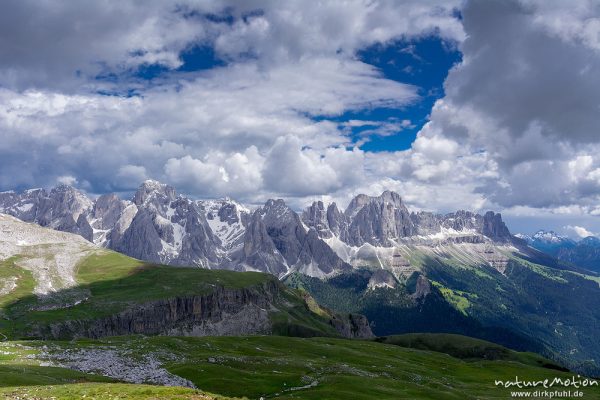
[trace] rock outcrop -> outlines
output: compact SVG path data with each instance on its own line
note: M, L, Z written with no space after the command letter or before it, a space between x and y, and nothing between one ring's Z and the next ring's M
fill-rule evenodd
M330 320L330 325L335 328L340 335L346 338L363 339L367 339L375 337L371 329L369 322L365 316L358 314L346 314L342 315L334 315Z
M265 284L254 287L235 289L216 287L213 292L203 295L163 299L142 304L113 315L88 321L84 320L76 320L53 324L33 332L33 336L40 336L45 338L62 339L82 337L95 338L135 334L158 335L184 335L188 336L266 334L270 333L271 327L269 312L273 307L275 299L279 294L279 286L277 282L269 280Z
M30 332L29 336L49 339L96 338L137 334L183 336L231 336L262 334L271 334L273 329L271 313L280 311L278 307L285 307L282 292L284 288L277 280L268 280L262 284L243 288L225 288L217 285L211 293L203 295L168 298L152 301L134 306L112 315L86 320L78 319L37 326ZM373 337L368 321L364 316L352 314L348 315L340 315L332 313L328 323L344 338L368 338Z
M278 276L284 275L293 270L301 272L311 276L322 277L344 270L348 270L352 267L340 259L336 254L320 237L314 229L307 230L301 221L300 216L287 206L283 200L268 200L265 206L255 211L252 217L250 224L246 230L246 236L243 251L234 261L241 265L246 265L251 268L274 273Z

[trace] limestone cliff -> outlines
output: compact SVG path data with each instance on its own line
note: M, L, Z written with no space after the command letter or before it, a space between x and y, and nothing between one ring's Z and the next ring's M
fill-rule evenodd
M226 288L218 286L209 294L169 298L148 302L131 307L113 315L90 320L70 320L37 327L30 332L30 336L54 339L95 338L136 334L180 336L217 336L271 334L273 330L272 313L284 310L287 305L282 295L283 285L275 280L269 280L259 285L242 288ZM340 336L350 338L364 338L373 336L366 317L355 315L349 317L334 315L327 322Z

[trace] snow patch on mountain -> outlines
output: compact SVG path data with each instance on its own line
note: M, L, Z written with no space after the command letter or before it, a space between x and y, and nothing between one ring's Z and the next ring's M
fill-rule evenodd
M198 201L198 203L205 212L206 219L213 234L219 238L223 249L227 254L243 244L243 237L245 232L244 219L250 215L250 210L244 206L228 198L217 200L210 200Z
M559 243L571 240L568 237L560 235L553 231L548 231L540 230L532 236L532 240L542 241L548 243Z

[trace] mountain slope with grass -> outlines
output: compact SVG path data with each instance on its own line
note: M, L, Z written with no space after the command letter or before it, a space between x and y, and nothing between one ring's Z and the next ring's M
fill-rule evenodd
M483 214L466 211L443 214L410 211L398 193L386 191L379 196L357 195L344 211L335 205L316 202L299 214L281 200L270 200L253 211L227 198L219 201L193 200L177 194L172 187L153 181L145 181L129 202L108 194L92 201L74 188L60 186L48 192L41 190L0 193L0 209L26 220L89 238L96 244L153 262L234 270L269 272L295 288L303 289L333 313L357 313L366 315L376 334L384 335L413 332L441 332L465 334L490 340L521 350L537 351L582 372L599 374L600 346L595 338L600 334L600 277L595 273L558 260L527 245L526 241L512 235L499 214L490 211ZM203 291L204 300L185 294L180 302L150 299L145 307L137 303L137 315L143 315L132 332L130 310L119 305L115 319L103 314L95 326L65 323L68 319L57 319L52 327L26 329L19 319L38 298L25 299L12 308L17 333L25 335L57 338L82 335L96 337L111 334L157 332L156 316L149 310L185 310L194 308L194 301L209 301L213 304L219 297ZM311 323L280 324L289 317L276 318L262 306L274 286L267 282L242 295L258 301L246 315L253 315L242 326L254 325L254 332L268 331L269 321L290 334L310 335L314 330ZM88 305L104 310L130 301L108 291L115 300L101 306L91 301L80 303L86 296L86 290L102 290L102 285L95 281L74 289L62 281L51 283L62 289L60 295L73 303L73 312L89 313ZM138 265L133 276L119 277L110 286L137 287L139 279L169 281L169 269L161 270ZM170 326L170 334L242 333L235 326L199 328L197 322ZM354 318L343 318L349 321L341 330L347 333L357 331ZM194 279L184 279L185 273L177 272L184 282L177 287L186 288ZM51 315L51 295L45 306L44 315ZM14 283L10 279L0 290L9 290ZM227 315L240 311L238 303ZM155 287L147 293L161 292Z
M0 223L2 230L0 270L5 287L0 294L0 334L10 338L49 338L98 337L134 334L156 334L200 336L207 335L269 334L276 333L307 336L322 335L329 336L352 335L367 337L371 335L367 322L364 318L335 315L323 309L311 309L301 294L284 286L272 275L254 272L214 271L196 268L170 267L148 264L108 250L99 248L75 235L51 230L19 221L12 217L0 215Z
M108 399L118 389L123 391L120 398L133 399L158 398L203 399L204 391L227 397L242 397L250 399L335 399L344 398L360 400L383 399L495 399L508 398L514 389L495 386L495 380L514 380L517 375L521 380L570 379L574 374L566 372L539 356L511 351L491 343L477 342L480 348L488 350L467 357L445 354L446 349L470 347L472 339L457 336L443 338L443 347L422 349L406 345L396 338L386 338L385 342L323 338L295 338L276 336L227 337L146 337L135 336L73 341L36 341L2 344L2 351L11 359L2 363L8 367L32 368L37 364L61 364L62 368L45 367L47 376L62 374L62 381L51 382L53 386L32 387L20 382L18 387L0 387L0 393L40 393L47 398L59 394L63 398L77 398L75 394L96 393L98 399ZM141 383L158 383L166 377L193 386L188 389L152 387ZM124 380L131 384L82 383L68 385L67 380ZM600 399L598 387L582 388L586 399ZM485 358L493 348L496 358ZM145 371L140 371L139 365L149 365ZM0 368L0 382L5 382L4 377Z
M510 390L494 386L495 379L509 380L517 375L527 379L566 378L572 376L551 362L534 355L525 355L491 344L482 345L485 350L465 358L460 354L472 339L457 336L434 341L443 346L433 347L426 337L416 346L394 337L371 340L350 340L341 338L368 338L372 333L365 318L352 312L336 313L320 305L305 287L289 288L271 274L153 265L98 247L77 236L29 224L0 214L2 291L0 295L0 394L6 398L75 399L86 397L101 399L217 399L238 398L315 399L343 397L357 399L406 398L495 398L507 395ZM396 284L388 275L371 272L361 278L367 290L377 294L372 304L382 304L386 297L376 297ZM419 276L405 286L404 300L420 301L438 290L443 301L443 293ZM356 282L349 281L345 284L351 289ZM490 351L498 357L489 358Z
M454 333L482 338L519 350L535 351L583 373L596 375L600 374L597 362L600 358L600 346L596 338L600 336L600 279L593 274L546 263L544 256L538 259L515 252L506 252L501 270L472 255L472 245L457 244L436 249L411 247L404 247L404 257L411 259L410 274L396 275L393 269L379 268L369 265L324 280L297 274L289 275L284 282L292 287L306 290L321 304L337 311L363 314L371 321L373 332L380 336L414 332L439 332Z

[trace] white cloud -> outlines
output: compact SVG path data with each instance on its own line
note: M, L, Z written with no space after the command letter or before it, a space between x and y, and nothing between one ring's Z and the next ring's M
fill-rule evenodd
M585 238L591 236L595 236L597 235L589 231L585 228L580 226L573 226L569 225L564 228L572 231L578 236L581 238Z
M63 176L61 176L56 179L57 183L61 184L70 185L72 186L77 184L79 182L78 181L75 177L67 175Z
M345 203L358 192L377 194L386 189L397 190L414 207L440 210L506 208L509 216L520 213L538 218L573 218L600 214L600 146L597 133L600 97L599 11L595 1L519 1L381 1L321 2L309 5L304 1L184 1L147 1L142 6L134 1L83 5L50 1L42 3L23 1L5 6L0 17L0 187L5 188L44 186L69 176L93 192L132 190L145 177L167 181L185 193L205 197L228 195L253 202L276 196L292 197L291 203L298 206L318 197ZM397 134L413 124L402 115L402 107L420 101L416 87L384 78L379 70L356 58L357 51L370 45L432 34L456 42L464 61L450 72L445 84L446 97L436 102L430 118L409 151L370 153L356 149L349 136L351 128L364 128L359 145L374 135ZM167 69L178 68L182 51L196 45L211 46L227 65L195 73L170 73L150 83L132 79L130 72L141 65L158 64ZM342 124L329 118L382 106L398 109L398 117L383 121L352 120ZM97 89L120 90L134 88L140 96L128 98L98 94ZM233 17L231 23L217 22L227 8ZM108 75L103 82L92 78L99 73ZM461 7L462 20L454 16L455 7ZM576 222L598 232L596 225Z
M133 187L148 179L146 168L144 166L134 165L124 165L119 168L117 174L119 181L123 187L128 188Z
M0 19L0 82L3 86L23 89L31 86L61 88L75 91L82 86L98 86L87 79L96 75L154 63L170 68L175 68L182 64L178 54L191 43L206 41L206 25L186 17L179 3L185 6L185 2L151 0L140 3L136 1L69 3L54 0L42 2L25 0L4 4ZM218 10L219 5L204 1L201 8L207 11Z
M222 153L213 153L200 160L187 155L181 158L171 158L164 164L164 172L167 180L178 187L185 187L188 192L201 197L228 196L249 196L254 193L260 193L263 187L262 180L262 172L264 160L254 145L241 152L237 152L229 155Z
M308 5L303 1L264 1L150 0L146 1L124 0L116 2L68 3L52 0L41 3L29 0L4 4L0 18L0 85L21 90L31 87L44 88L60 88L69 91L113 87L110 80L142 65L159 65L172 70L182 65L181 52L194 46L213 46L219 55L233 62L246 60L250 56L257 58L263 68L279 63L340 55L351 58L357 49L376 43L383 43L399 37L437 33L450 40L461 40L464 36L461 24L452 14L460 2L434 1L412 1L399 4L393 1L333 1ZM108 80L101 82L92 80L98 74L108 76ZM224 23L231 16L232 23Z
M264 171L265 182L268 188L278 193L294 196L301 196L333 193L343 188L351 187L363 179L363 152L357 149L350 151L343 148L327 148L323 153L309 148L302 149L302 142L295 136L279 137L268 154Z
M348 110L367 108L382 104L398 108L416 99L415 88L384 78L369 65L356 61L342 61L331 58L310 60L292 65L274 67L266 74L254 62L215 69L187 81L166 84L145 91L144 96L128 98L90 94L71 95L45 90L18 92L6 89L0 90L0 127L6 136L0 144L0 153L7 167L0 170L0 183L7 187L48 185L56 176L71 175L88 182L94 192L132 189L138 184L134 180L144 177L166 180L178 185L183 192L201 195L237 195L243 198L255 197L257 189L277 195L279 189L292 193L321 193L355 183L357 179L347 177L362 172L343 164L345 159L355 157L357 152L343 148L350 140L334 121L314 120L311 116L338 115ZM288 135L297 139L296 152L307 146L313 150L300 152L300 161L317 165L323 155L328 160L318 171L330 184L311 187L309 180L296 189L284 185L281 179L263 180L262 160L268 156L276 157L278 140ZM24 160L35 174L16 173L12 168ZM295 168L294 173L306 172ZM207 185L207 181L220 183ZM290 176L291 181L300 177Z
M445 38L459 42L465 37L460 21L452 16L462 1L405 1L399 2L391 0L373 1L362 0L350 1L334 1L311 3L308 7L306 2L301 0L282 2L274 0L268 1L232 2L238 15L260 8L262 12L244 19L240 19L216 38L215 45L218 52L227 58L236 59L253 55L266 62L298 61L310 56L316 57L342 53L350 56L357 49L377 43L386 43L399 37L416 36L436 33Z
M421 131L411 151L410 162L406 168L419 180L440 184L464 182L471 185L495 207L532 207L557 212L575 207L591 213L600 199L600 160L597 156L600 146L597 134L600 99L600 55L597 46L598 4L590 1L557 2L512 0L508 1L467 1L462 10L466 39L459 45L464 61L451 70L445 84L446 97L437 101L431 113L431 120ZM441 144L448 139L452 144Z

